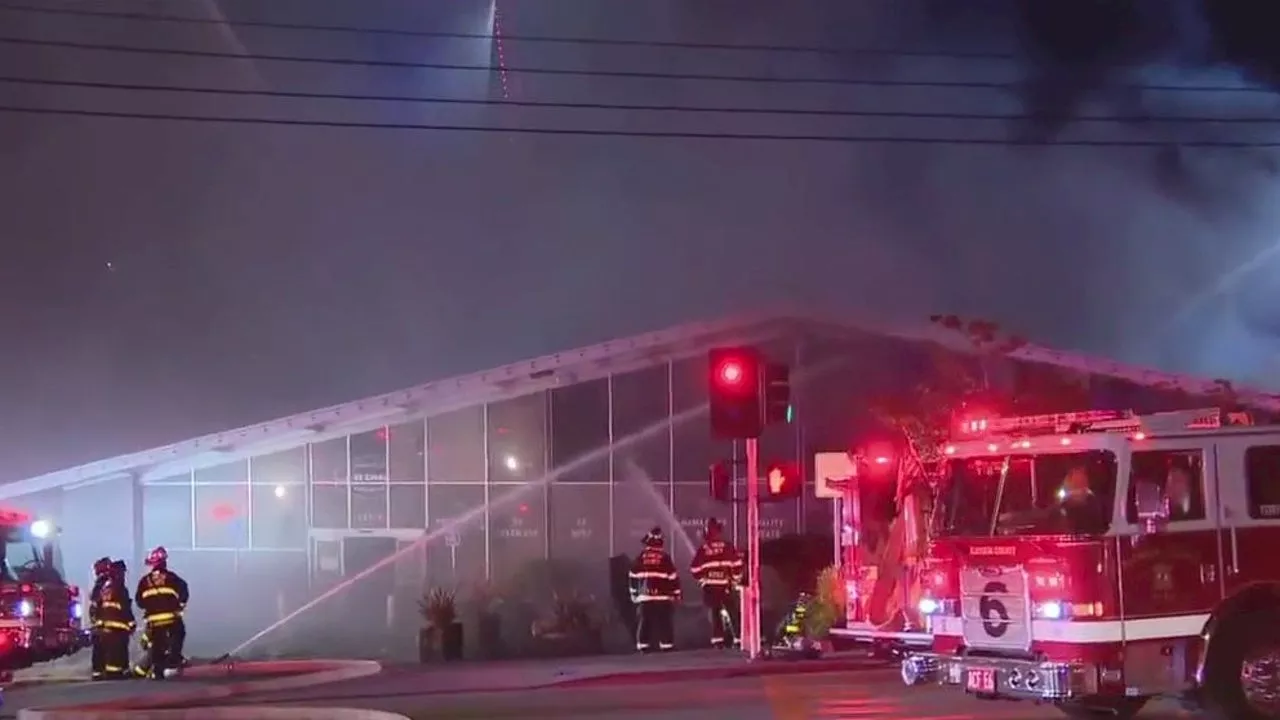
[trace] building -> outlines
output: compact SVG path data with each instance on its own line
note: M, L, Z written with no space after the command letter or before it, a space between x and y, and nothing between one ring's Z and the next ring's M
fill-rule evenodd
M648 528L658 525L698 528L709 514L721 517L737 532L743 514L710 500L707 478L708 465L735 452L731 444L711 441L705 417L708 347L749 342L795 367L795 423L771 429L761 442L763 460L810 459L814 451L847 448L867 422L859 398L909 381L925 369L919 336L894 338L859 327L808 318L772 317L696 324L591 346L102 461L5 485L0 491L9 504L55 520L61 529L63 563L74 580L85 582L93 559L103 555L125 558L137 569L147 549L162 544L193 588L192 643L222 652L347 578L366 574L325 604L358 609L360 628L413 618L405 606L428 585L465 588L486 577L500 582L547 558L581 567L593 592L605 592L607 558L634 551ZM806 494L801 500L764 506L764 537L831 529L828 506ZM691 547L678 540L672 543L678 564L687 565ZM399 596L399 613L386 599Z

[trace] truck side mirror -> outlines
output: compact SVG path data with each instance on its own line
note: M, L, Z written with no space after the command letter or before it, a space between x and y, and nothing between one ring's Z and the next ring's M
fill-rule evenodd
M1144 533L1148 534L1158 532L1168 520L1170 515L1167 497L1159 484L1148 481L1138 481L1134 487L1134 503L1137 519L1142 523Z

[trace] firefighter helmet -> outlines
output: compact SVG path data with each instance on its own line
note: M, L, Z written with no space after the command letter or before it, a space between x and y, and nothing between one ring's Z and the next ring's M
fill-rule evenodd
M93 572L96 577L100 577L109 573L112 567L112 560L108 557L104 556L95 561L93 565Z
M127 572L127 565L123 558L110 563L110 571L120 577L124 577Z
M166 549L162 546L158 546L151 551L146 558L145 564L150 567L163 567L167 562L168 555Z
M644 538L643 542L645 547L659 548L663 546L664 540L662 530L660 527L654 526Z

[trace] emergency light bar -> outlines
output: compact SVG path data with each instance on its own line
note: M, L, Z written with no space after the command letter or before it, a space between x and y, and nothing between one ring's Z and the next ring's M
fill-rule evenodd
M27 513L7 508L0 508L0 525L11 526L24 526L31 522L31 517Z

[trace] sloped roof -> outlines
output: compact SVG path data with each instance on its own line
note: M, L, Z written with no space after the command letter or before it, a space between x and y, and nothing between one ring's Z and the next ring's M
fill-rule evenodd
M939 344L959 352L976 353L976 348L959 334L929 322L915 326L892 326L842 315L834 317L806 312L789 312L735 317L711 322L698 322L570 350L467 375L424 383L410 388L196 438L0 485L0 499L124 477L136 477L144 482L226 462L443 413L465 407L502 400L695 356L716 345L757 343L802 331L834 338L880 337ZM1025 344L1003 353L1014 361L1049 364L1082 373L1120 378L1143 386L1174 388L1192 395L1213 397L1224 383L1129 366L1117 362ZM1280 395L1236 387L1240 400L1257 407L1280 411Z

